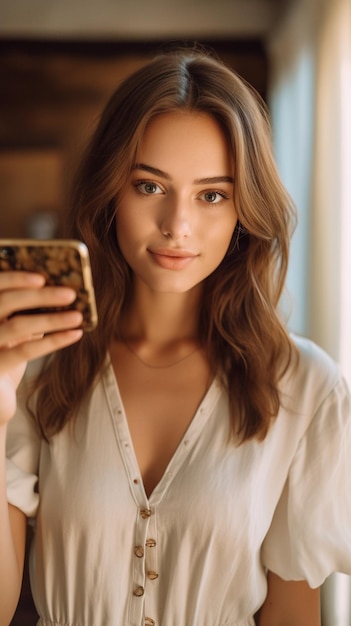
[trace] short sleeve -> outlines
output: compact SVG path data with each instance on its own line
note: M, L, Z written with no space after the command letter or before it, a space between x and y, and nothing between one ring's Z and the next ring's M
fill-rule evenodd
M341 572L351 574L351 410L350 395L345 382L342 378L322 403L301 440L290 468L287 480L262 549L262 560L265 567L286 580L306 580L312 588L319 587L332 572Z
M20 385L18 407L16 414L8 426L6 446L7 494L8 502L23 511L27 517L36 517L39 500L39 496L37 491L39 460L41 440L33 419L26 409L26 391L35 367L28 366L25 378Z

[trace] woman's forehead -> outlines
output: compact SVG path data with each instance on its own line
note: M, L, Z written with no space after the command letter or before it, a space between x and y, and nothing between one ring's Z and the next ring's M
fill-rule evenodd
M204 178L208 169L208 176L231 174L233 167L233 158L223 131L220 125L214 117L207 113L195 111L184 111L180 110L161 114L150 120L140 141L136 156L136 163L142 163L160 170L168 175L176 165L188 168L193 172L195 178Z

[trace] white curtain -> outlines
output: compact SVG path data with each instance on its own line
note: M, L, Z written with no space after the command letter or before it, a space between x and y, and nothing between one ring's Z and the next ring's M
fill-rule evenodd
M315 115L314 167L312 201L312 233L311 242L312 254L310 288L309 330L312 337L340 361L351 383L351 335L350 331L351 297L351 148L350 98L351 94L351 0L323 0L319 6L316 58L316 92Z
M299 213L299 225L293 240L288 286L292 299L293 307L290 324L292 329L307 335L328 351L340 363L351 388L351 0L295 0L268 44L272 68L270 94L270 101L277 159L283 180L296 203ZM322 590L322 608L323 626L351 626L351 582L349 577L337 573L329 578Z

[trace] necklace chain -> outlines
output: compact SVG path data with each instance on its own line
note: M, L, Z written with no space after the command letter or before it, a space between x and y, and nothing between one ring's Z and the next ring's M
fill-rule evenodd
M124 344L131 353L145 366L151 369L164 369L171 368L175 366L189 358L194 354L200 350L199 346L192 351L174 362L164 365L153 365L147 362L139 356L135 349L125 340L122 340Z

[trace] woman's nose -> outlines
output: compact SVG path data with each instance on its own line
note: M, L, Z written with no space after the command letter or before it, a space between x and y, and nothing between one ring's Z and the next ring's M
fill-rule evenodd
M166 207L162 218L161 231L164 236L176 241L190 236L192 232L191 219L190 210L182 203L174 201L171 206Z

